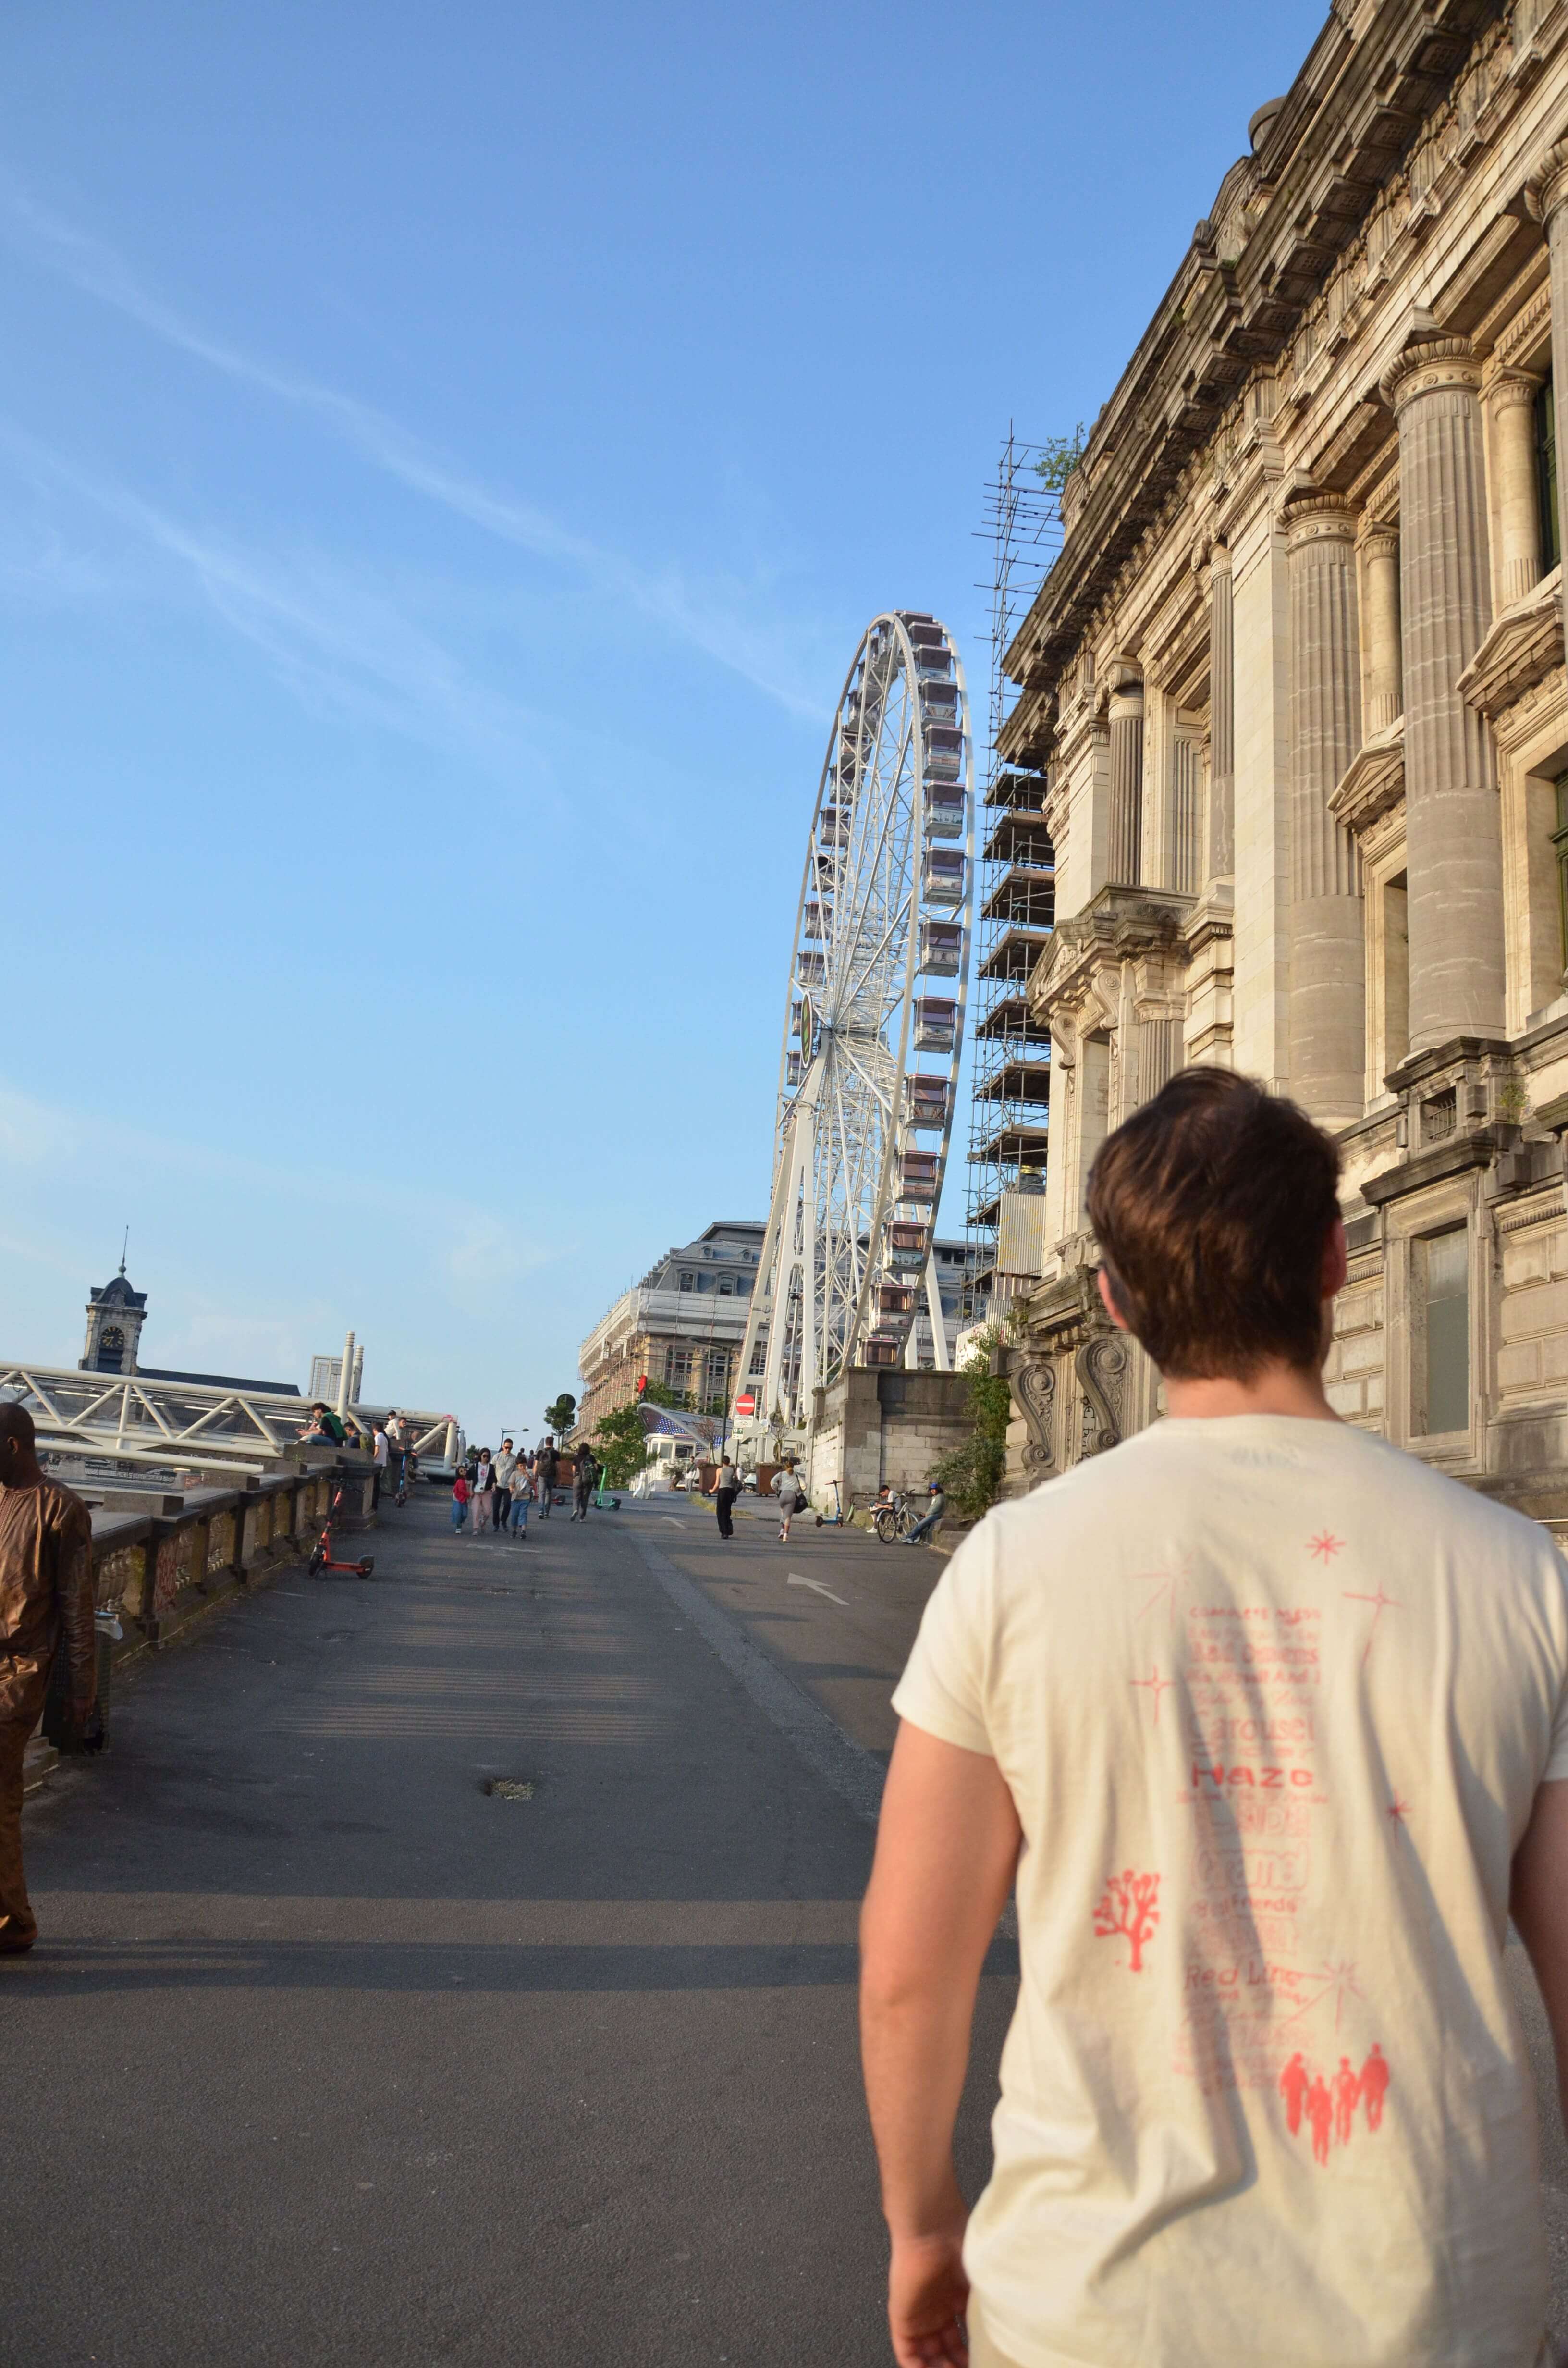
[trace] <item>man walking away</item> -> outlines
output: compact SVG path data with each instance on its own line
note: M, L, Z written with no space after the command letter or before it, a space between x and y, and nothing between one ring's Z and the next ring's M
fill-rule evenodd
M1503 1959L1509 1908L1539 1976L1562 2072L1568 2065L1568 1572L1543 1530L1332 1414L1321 1380L1334 1297L1346 1275L1336 1149L1297 1108L1231 1071L1182 1072L1100 1146L1087 1196L1108 1318L1138 1339L1164 1377L1169 1417L990 1516L959 1546L933 1594L894 1702L901 1716L862 1928L864 2065L892 2243L889 2322L903 2368L1122 2361L1312 2368L1352 2356L1366 2368L1530 2368L1543 2342L1549 2287L1529 2072ZM1001 1910L1016 1884L1022 1980L993 2125L994 2172L971 2217L955 2180L950 2143L978 1980Z
M27 1744L42 1709L56 1651L67 1656L69 1716L79 1733L96 1700L97 1654L90 1516L75 1494L45 1475L37 1460L33 1419L21 1405L0 1403L0 1955L19 1954L31 1948L38 1933L25 1884L21 1840L24 1760Z
M536 1493L540 1518L550 1518L557 1459L553 1443L546 1439L536 1452L535 1467Z
M372 1511L379 1508L382 1480L387 1472L390 1452L389 1439L383 1426L378 1420L374 1429L372 1448L373 1463Z
M733 1508L740 1489L739 1473L733 1461L727 1455L721 1463L710 1493L715 1498L718 1531L721 1537L728 1539L733 1536Z
M501 1449L494 1460L494 1526L497 1532L506 1532L509 1527L511 1505L510 1483L519 1459L515 1452L513 1440L509 1437L503 1440Z
M591 1452L585 1446L578 1451L575 1461L574 1485L574 1520L585 1521L588 1505L597 1476L597 1466Z
M932 1480L928 1488L929 1502L927 1510L923 1519L915 1524L906 1536L904 1543L908 1544L917 1544L935 1535L945 1514L946 1507L945 1494L939 1483Z

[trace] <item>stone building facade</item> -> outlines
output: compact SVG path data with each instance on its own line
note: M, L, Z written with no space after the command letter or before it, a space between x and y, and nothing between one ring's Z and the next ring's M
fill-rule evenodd
M1287 97L1263 107L1064 489L1064 546L1007 656L1019 693L1003 754L1043 777L1057 867L1057 930L1029 978L1030 1008L1052 1040L1046 1271L1014 1350L1013 1484L1028 1486L1154 1418L1158 1384L1141 1352L1107 1330L1095 1293L1085 1182L1098 1142L1184 1063L1227 1063L1295 1097L1341 1140L1351 1265L1328 1376L1340 1412L1548 1520L1568 1513L1568 714L1555 460L1568 393L1568 0L1338 0Z

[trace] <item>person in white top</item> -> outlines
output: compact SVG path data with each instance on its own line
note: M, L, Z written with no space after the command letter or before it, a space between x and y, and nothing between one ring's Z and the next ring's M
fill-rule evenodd
M1540 1979L1561 2067L1568 2061L1568 1573L1546 1531L1333 1415L1321 1384L1331 1302L1346 1275L1335 1149L1293 1105L1226 1071L1182 1073L1101 1146L1088 1196L1108 1321L1138 1337L1164 1375L1168 1417L993 1514L960 1545L933 1594L894 1702L901 1715L863 1921L862 2046L892 2246L889 2323L902 2368L1255 2367L1528 2368L1543 2353L1548 2287L1531 2081L1503 1958L1510 1909ZM951 2137L982 1963L1015 1885L1022 1980L1002 2063L992 2178L971 2214L953 2174Z

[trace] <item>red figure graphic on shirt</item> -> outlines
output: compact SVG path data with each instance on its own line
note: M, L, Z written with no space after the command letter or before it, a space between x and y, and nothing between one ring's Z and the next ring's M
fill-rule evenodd
M1360 2082L1346 2056L1342 2055L1333 2084L1335 2110L1335 2134L1338 2144L1347 2144L1353 2133L1356 2107L1360 2096Z
M1329 2158L1331 2127L1334 2116L1334 2106L1328 2089L1320 2074L1313 2079L1306 2099L1306 2112L1312 2127L1313 2157L1320 2165L1326 2166Z
M1160 1879L1159 1873L1138 1873L1131 1870L1108 1878L1105 1893L1094 1910L1094 1926L1097 1938L1124 1934L1131 1942L1130 1971L1136 1973L1142 1971L1142 1949L1159 1921L1157 1896Z
M1390 2083L1389 2067L1379 2044L1375 2044L1362 2068L1358 2083L1360 2095L1365 2101L1369 2130L1376 2131L1381 2124L1384 2101Z
M1310 2085L1311 2077L1304 2065L1302 2055L1298 2051L1288 2063L1279 2078L1278 2087L1286 2103L1288 2130L1293 2137L1300 2133L1303 2105Z

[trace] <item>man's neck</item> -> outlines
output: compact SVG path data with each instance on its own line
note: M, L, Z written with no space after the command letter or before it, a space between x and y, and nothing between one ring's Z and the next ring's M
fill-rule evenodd
M1165 1379L1168 1414L1176 1419L1208 1418L1262 1414L1327 1422L1340 1421L1326 1399L1321 1371L1279 1363L1266 1366L1246 1382L1233 1377Z
M45 1476L43 1470L35 1458L8 1457L0 1468L0 1487L23 1488L36 1487L41 1485Z

